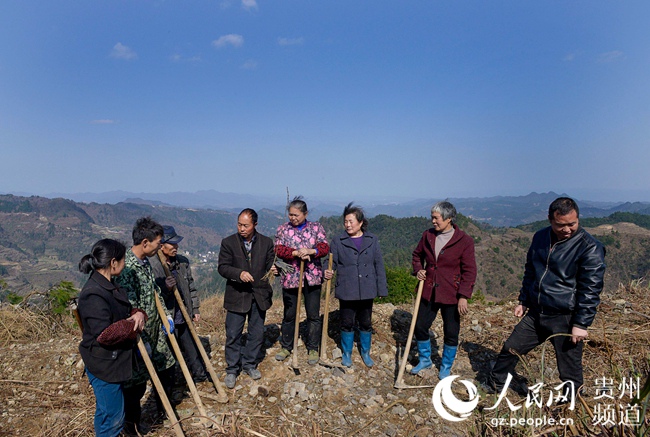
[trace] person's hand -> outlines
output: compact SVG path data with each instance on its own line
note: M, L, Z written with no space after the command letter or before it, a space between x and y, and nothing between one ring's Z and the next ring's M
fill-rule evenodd
M461 316L467 315L468 311L468 302L467 298L463 297L460 297L458 301L458 311Z
M240 274L240 280L243 282L250 283L248 282L253 282L254 280L253 276L248 272L246 271L242 271Z
M515 316L520 318L526 313L527 307L520 303L520 304L517 305L514 310L514 314Z
M426 278L426 270L419 270L416 275L417 279L421 281L425 280Z
M129 320L134 321L134 326L133 330L138 333L142 331L144 328L146 315L142 312L138 311L139 312L136 312L126 320Z
M270 270L274 276L279 276L280 273L276 265L274 263L270 269Z
M313 255L316 253L315 249L303 248L299 248L301 249L294 250L292 253L294 257L297 257L301 259L306 261L310 261L311 259L311 255Z
M574 326L573 328L572 326L571 336L572 334L571 341L575 344L588 338L588 330L584 329Z
M193 319L193 321L195 324L200 322L200 314L194 314Z
M333 277L334 271L332 270L327 269L325 270L324 271L324 278L328 280L331 280Z
M167 276L165 279L165 285L167 288L167 289L171 291L177 284L176 279L172 276Z
M171 316L167 316L167 320L169 324L170 329L169 330L169 334L164 324L163 322L162 327L163 331L167 336L170 334L172 334L174 333L174 329L175 327L174 322Z

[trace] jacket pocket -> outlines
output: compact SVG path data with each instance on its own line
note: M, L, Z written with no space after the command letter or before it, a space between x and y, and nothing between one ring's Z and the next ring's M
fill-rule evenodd
M111 350L104 348L97 344L93 344L93 345L90 349L90 353L93 358L101 359L106 360L117 360L119 352L117 349Z

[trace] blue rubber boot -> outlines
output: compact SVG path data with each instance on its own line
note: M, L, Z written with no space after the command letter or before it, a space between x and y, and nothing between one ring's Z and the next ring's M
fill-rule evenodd
M445 344L443 348L442 359L439 374L440 381L450 375L451 369L456 356L457 350L457 346L449 346Z
M360 345L361 356L365 365L368 367L374 367L374 362L370 356L371 343L372 333L371 331L359 331Z
M341 331L341 342L342 356L341 363L343 366L350 367L352 366L351 354L352 352L354 340L354 332Z
M429 339L425 341L417 341L419 360L419 364L411 369L411 374L418 374L422 370L427 369L432 367L431 354L431 344Z

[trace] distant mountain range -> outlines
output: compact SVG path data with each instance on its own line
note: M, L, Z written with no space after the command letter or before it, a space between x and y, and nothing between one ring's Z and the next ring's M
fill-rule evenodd
M161 223L174 225L178 233L184 237L180 250L192 259L194 276L198 288L209 294L223 289L223 279L218 274L216 260L222 238L236 231L237 212L243 205L224 210L170 206L157 201L106 203L84 203L61 198L27 197L0 194L0 301L7 290L23 295L35 290L46 290L65 279L79 286L86 277L77 271L77 262L99 238L116 238L130 245L132 224L140 217L150 215ZM519 287L527 248L534 231L548 225L544 220L516 228L487 226L464 215L458 215L457 224L475 239L479 274L475 287L491 298L503 298L515 296ZM646 277L650 267L650 215L619 211L604 218L586 218L580 223L590 228L607 247L608 258L607 289L612 292L619 284ZM427 215L432 201L421 200L420 206L425 211L418 216L397 218L383 213L370 218L369 229L379 237L386 267L409 269L412 252L424 229L431 225ZM532 210L526 217L544 218L548 204L558 194L548 193L543 195L535 194L521 198L480 200L464 205L463 199L453 200L461 211L472 208L488 217L496 215L493 211L511 211L513 215L521 210ZM265 235L274 236L278 225L287 219L284 212L255 206L259 214L258 230ZM338 210L333 216L316 215L331 238L344 231ZM611 211L615 208L634 208L634 204L613 206L609 205L595 207L584 202L583 210ZM416 211L418 203L402 204L396 211Z
M100 193L52 193L44 197L53 198L64 198L85 203L102 203L115 204L121 202L160 206L165 205L186 208L209 209L237 212L246 207L274 210L283 215L287 198L218 192L212 189L194 192L142 193L119 191ZM449 198L459 212L478 222L500 227L514 226L546 219L548 204L561 195L553 192L543 193L533 192L524 196L499 196L480 198ZM431 206L438 201L446 199L428 198L409 200L395 198L355 199L334 200L315 198L306 199L310 208L311 217L316 218L340 215L344 206L352 200L363 206L370 218L383 213L398 218L429 216ZM643 214L650 214L650 202L600 202L576 199L581 207L581 217L604 217L616 212L635 212Z

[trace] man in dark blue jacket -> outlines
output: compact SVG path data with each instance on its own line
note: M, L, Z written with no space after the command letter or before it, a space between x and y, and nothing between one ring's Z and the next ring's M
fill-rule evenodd
M556 336L550 339L555 349L560 379L566 383L564 392L566 396L575 394L583 384L582 354L583 350L583 341L588 335L587 329L593 322L600 300L605 269L605 250L602 244L579 226L579 207L573 199L562 197L550 203L548 216L551 226L536 232L528 252L524 277L518 303L514 311L515 316L523 317L503 346L488 382L488 389L502 390L509 374L513 374L518 358L511 350L522 356L555 334L571 334Z

